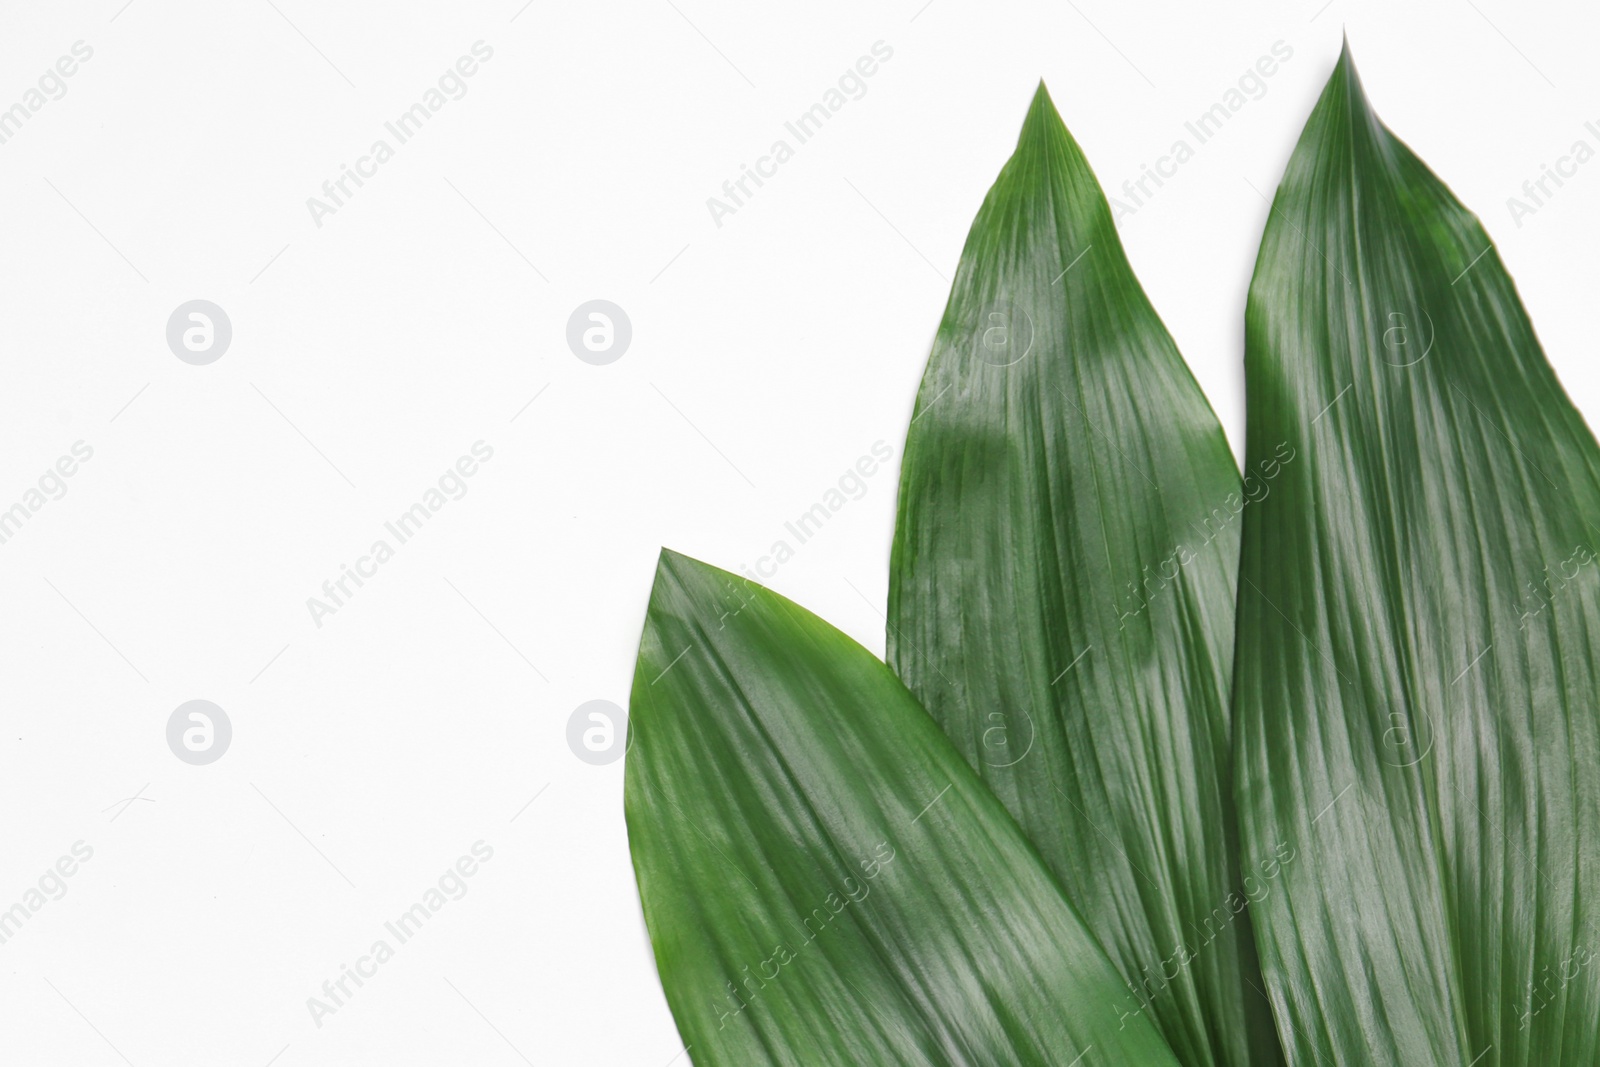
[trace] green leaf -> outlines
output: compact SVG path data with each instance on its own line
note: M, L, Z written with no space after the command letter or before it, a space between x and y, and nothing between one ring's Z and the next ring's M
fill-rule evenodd
M1121 971L1126 1009L1152 1018L1185 1065L1281 1063L1258 969L1240 875L1233 809L1229 711L1241 481L1221 428L1125 258L1105 196L1041 84L1018 143L973 224L923 381L905 448L890 586L889 662L1023 826Z
M1269 497L1247 509L1244 527L1235 696L1240 816L1245 862L1263 872L1255 929L1282 1036L1296 1063L1541 1066L1600 1062L1600 715L1600 571L1593 548L1600 509L1600 450L1547 364L1513 284L1480 223L1368 107L1347 49L1312 113L1271 208L1247 307L1248 462L1273 464L1280 447L1296 455Z
M1122 983L1018 828L895 676L858 644L791 602L734 575L664 551L646 619L632 695L625 804L636 875L665 993L695 1064L816 1065L1108 1064L1145 1067L1176 1062L1145 1018L1121 1015Z

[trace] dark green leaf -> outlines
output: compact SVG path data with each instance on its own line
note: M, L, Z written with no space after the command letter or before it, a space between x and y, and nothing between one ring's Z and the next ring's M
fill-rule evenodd
M755 1065L1159 1065L1176 1063L1145 1017L1122 1014L1123 984L1016 825L893 674L865 650L808 612L755 584L675 554L663 552L642 639L632 697L625 805L636 872L661 978L680 1031L696 1064Z
M1296 1063L1439 1065L1590 1065L1600 1058L1600 715L1600 578L1592 522L1600 517L1600 450L1548 366L1512 283L1480 224L1369 109L1347 51L1332 76L1289 163L1266 227L1247 310L1248 461L1254 467L1295 455L1271 496L1246 511L1241 570L1236 708L1239 801L1246 866L1257 865L1264 899L1253 908L1261 954L1285 1044Z
M1281 1063L1261 985L1238 866L1228 712L1242 487L1219 423L1129 267L1100 186L1041 85L1016 148L974 222L930 357L906 444L892 566L888 639L890 663L1021 823L1121 971L1125 1007L1153 1019L1185 1065Z

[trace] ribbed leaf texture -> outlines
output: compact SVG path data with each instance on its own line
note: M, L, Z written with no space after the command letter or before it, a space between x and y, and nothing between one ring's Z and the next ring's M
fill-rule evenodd
M1238 793L1246 869L1287 855L1251 910L1282 1037L1292 1063L1544 1067L1600 1063L1600 835L1600 573L1594 549L1600 510L1600 451L1547 364L1515 289L1481 225L1369 109L1347 49L1309 120L1272 205L1247 306L1248 462L1264 463L1284 449L1296 455L1267 499L1246 509L1241 569L1236 707Z
M636 873L661 979L690 1057L699 1065L1119 1065L1147 1067L1176 1064L1147 1018L1118 1016L1124 985L1015 823L887 666L820 619L755 584L668 551L661 559L644 629L632 697L624 801Z
M888 636L889 662L1019 821L1106 948L1124 980L1118 1011L1153 1020L1186 1066L1281 1063L1251 934L1233 813L1229 711L1239 519L1249 497L1271 491L1270 477L1242 482L1219 423L1128 265L1101 187L1041 85L1018 142L971 228L919 394L905 449L892 563Z

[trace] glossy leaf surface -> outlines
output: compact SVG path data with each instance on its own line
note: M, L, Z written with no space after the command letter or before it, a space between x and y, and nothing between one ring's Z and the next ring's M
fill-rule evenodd
M920 390L905 449L892 565L888 638L889 662L1024 827L1124 976L1124 1009L1153 1019L1185 1065L1244 1065L1282 1062L1255 958L1235 833L1228 700L1233 657L1235 584L1241 511L1271 491L1277 465L1242 481L1219 423L1131 270L1099 183L1041 85L1016 146L972 226Z
M699 1065L871 1065L1107 1064L1143 1067L1176 1063L1146 1018L1121 1015L1122 983L1016 825L902 684L867 651L802 608L746 580L667 551L662 555L641 643L631 705L625 800L631 850L659 973L690 1058Z
M1600 573L1595 550L1600 507L1600 451L1547 363L1510 278L1483 228L1429 169L1375 118L1346 51L1310 118L1271 207L1247 310L1248 459L1258 463L1285 447L1298 454L1269 498L1246 510L1241 569L1236 707L1238 793L1247 866L1292 853L1251 911L1284 1042L1296 1064L1572 1065L1598 1062L1600 1022Z

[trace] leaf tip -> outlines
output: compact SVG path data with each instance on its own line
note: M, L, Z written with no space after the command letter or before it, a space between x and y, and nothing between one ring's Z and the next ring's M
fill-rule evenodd
M662 546L659 552L655 575L655 584L659 586L667 579L681 579L696 572L707 569L707 565L689 556L666 547Z
M710 594L720 595L734 583L741 580L739 576L698 559L663 546L659 554L653 583L652 602L659 596L670 591L670 596L688 595L694 597Z
M1034 129L1036 123L1048 123L1052 122L1056 125L1063 125L1061 118L1054 104L1044 80L1041 76L1029 108L1025 130Z
M1343 98L1367 108L1367 101L1359 74L1355 65L1347 31L1342 36L1341 52L1333 73L1329 80L1329 89L1340 93Z

